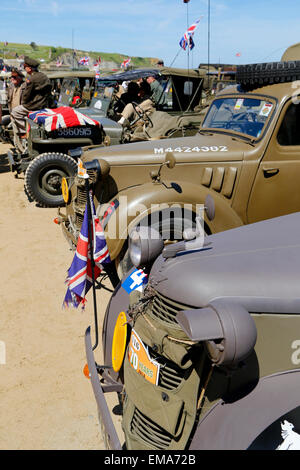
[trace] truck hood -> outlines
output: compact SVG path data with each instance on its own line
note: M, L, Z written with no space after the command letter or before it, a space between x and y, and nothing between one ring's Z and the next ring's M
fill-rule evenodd
M182 137L171 139L162 139L147 141L105 147L86 149L82 156L82 161L90 161L103 158L108 161L111 165L130 164L153 164L153 162L162 163L167 152L173 152L177 162L196 162L200 160L211 162L215 161L219 162L226 161L236 161L243 160L245 151L253 151L253 147L243 140L229 135L216 133L212 134L199 134L189 137Z
M110 118L106 117L102 111L92 107L88 107L90 108L78 108L78 111L87 116L101 123L104 129L107 128L113 128L122 129L122 126L118 123Z
M161 256L154 263L149 278L153 283L155 290L168 298L185 305L198 308L206 306L214 300L221 298L226 298L243 305L250 312L300 313L300 291L299 287L300 271L300 213L295 213L212 235L206 238L211 244L198 251L182 252L173 258L165 259Z

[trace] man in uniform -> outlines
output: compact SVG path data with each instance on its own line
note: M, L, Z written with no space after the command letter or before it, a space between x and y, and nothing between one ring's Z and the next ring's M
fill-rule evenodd
M162 106L167 103L166 102L166 97L163 88L153 75L147 77L146 81L150 84L151 90L151 98L154 102L157 108L158 107Z
M30 111L35 111L47 107L51 96L51 84L49 79L45 74L38 71L39 62L29 57L24 57L24 68L28 76L25 82L25 87L22 94L21 104L12 109L11 117L14 133L18 138L23 139L26 137L26 119L25 119Z
M146 81L142 81L139 88L138 97L139 102L135 110L135 108L131 102L126 105L121 113L121 117L118 122L126 128L130 123L130 121L138 121L139 113L143 115L145 113L148 115L155 111L155 106L153 101L150 97L151 91L150 85Z
M11 76L11 83L9 87L7 89L7 96L9 113L11 113L13 109L21 104L23 92L26 85L22 72L17 69L12 69Z

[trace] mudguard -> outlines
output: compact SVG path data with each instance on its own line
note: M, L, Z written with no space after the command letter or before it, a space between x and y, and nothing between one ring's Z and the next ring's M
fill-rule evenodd
M230 403L226 403L222 401L217 402L200 421L188 450L274 450L294 449L296 444L300 450L300 369L267 376L260 379L257 385L248 395L237 401Z
M200 204L204 205L206 197L210 195L214 201L215 209L215 216L213 220L209 220L205 214L204 219L210 233L214 233L237 227L243 225L242 220L232 208L224 196L204 186L192 184L185 181L181 182L164 181L163 183L157 182L150 182L143 185L136 186L120 192L117 198L119 202L119 206L112 215L105 228L107 243L111 259L115 259L120 252L131 228L137 225L140 221L151 213L151 206L153 214L153 206L165 204L169 206L176 204L187 208L196 214Z
M118 284L112 295L107 306L104 319L102 333L102 346L103 350L104 364L110 366L112 365L112 342L114 330L117 318L120 312L127 312L129 305L129 295L123 287L121 283ZM111 370L110 374L114 379L118 379L118 374ZM136 268L133 268L129 271L128 276L132 271ZM129 320L128 316L126 320Z

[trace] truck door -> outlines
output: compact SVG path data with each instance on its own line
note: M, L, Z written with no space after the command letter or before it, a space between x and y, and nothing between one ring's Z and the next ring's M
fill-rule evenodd
M258 221L287 214L293 212L300 211L300 105L290 99L284 107L275 128L264 157L260 163L249 200L247 212L247 218L249 224Z

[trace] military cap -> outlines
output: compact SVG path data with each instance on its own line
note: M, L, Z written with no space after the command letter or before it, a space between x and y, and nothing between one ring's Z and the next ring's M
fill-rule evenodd
M39 66L41 64L36 60L27 56L25 56L24 61L24 66L26 66L27 64L27 66L35 68Z
M24 76L22 72L16 68L12 68L11 72L11 76L14 77L20 77L20 78L24 79Z

